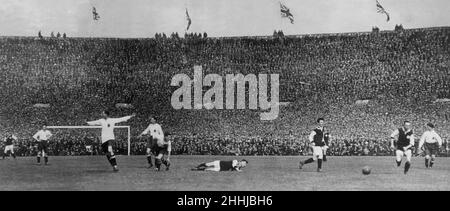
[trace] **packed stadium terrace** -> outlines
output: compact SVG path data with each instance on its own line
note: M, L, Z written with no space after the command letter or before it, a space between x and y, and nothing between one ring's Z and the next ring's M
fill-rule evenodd
M447 140L449 136L448 104L433 102L438 99L450 98L450 66L449 27L359 33L271 37L203 38L199 36L191 36L186 39L161 37L145 39L0 37L1 99L1 133L11 132L18 136L24 148L30 143L31 137L45 121L49 125L86 125L86 120L98 119L101 110L112 107L117 103L130 103L134 109L114 109L114 117L136 112L138 117L124 124L132 126L132 134L138 134L148 125L148 115L156 115L164 129L184 140L195 134L197 141L179 142L174 151L181 154L201 154L208 151L218 155L236 151L242 154L298 154L304 151L307 137L317 117L324 117L336 145L330 152L339 155L351 155L363 152L366 145L378 152L385 153L389 134L406 119L412 122L418 135L423 132L425 123L431 121L437 125L437 131ZM174 74L183 73L192 76L194 65L202 65L205 74L241 74L276 73L280 75L280 101L291 103L281 108L279 118L273 121L260 121L258 112L246 110L173 110L169 99L176 88L169 85ZM137 139L132 143L133 151L138 154L144 146ZM54 142L62 141L64 132L60 131L54 138ZM67 146L55 144L68 154L73 154ZM37 103L50 104L48 108L32 107ZM73 136L75 144L81 141L82 134ZM368 100L363 104L354 104L358 100ZM282 141L292 136L296 141Z

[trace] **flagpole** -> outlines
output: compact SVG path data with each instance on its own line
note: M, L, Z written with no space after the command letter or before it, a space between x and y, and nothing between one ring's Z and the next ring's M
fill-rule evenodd
M282 29L282 18L283 18L280 13L281 7L281 1L278 1L277 9L277 13L279 18L279 25L278 29L279 28L278 30L284 31Z

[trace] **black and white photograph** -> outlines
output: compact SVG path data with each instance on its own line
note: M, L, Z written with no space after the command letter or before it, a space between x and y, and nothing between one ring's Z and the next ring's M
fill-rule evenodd
M441 0L0 0L0 191L145 191L194 192L213 191L224 196L197 198L186 193L170 199L177 206L217 207L230 205L267 207L280 202L269 193L283 191L450 191L450 0ZM226 193L239 191L241 198Z

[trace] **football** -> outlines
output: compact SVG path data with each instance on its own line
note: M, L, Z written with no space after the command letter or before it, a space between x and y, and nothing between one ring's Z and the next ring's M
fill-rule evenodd
M365 175L369 175L371 172L371 168L369 166L365 166L364 168L363 166L362 173Z

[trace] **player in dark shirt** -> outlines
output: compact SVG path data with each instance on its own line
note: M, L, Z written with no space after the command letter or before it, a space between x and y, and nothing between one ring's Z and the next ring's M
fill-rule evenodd
M203 163L192 169L192 170L197 171L240 171L248 164L247 160L244 159L240 161L234 160L228 161L224 161L218 160L211 162L207 163Z
M321 173L324 149L326 148L326 143L324 137L324 132L325 130L324 125L325 123L323 118L319 118L317 119L318 127L314 129L311 133L309 137L309 140L313 150L313 157L303 161L300 161L299 166L301 170L305 164L313 163L313 162L317 160L317 171Z
M414 145L414 136L410 121L404 121L404 123L403 127L396 130L391 134L391 148L396 150L395 151L396 157L396 161L398 168L401 164L403 155L404 156L406 156L406 160L407 160L404 167L404 173L405 175L408 171L411 165L412 150L411 149ZM396 137L398 137L396 144L395 146L394 143Z

